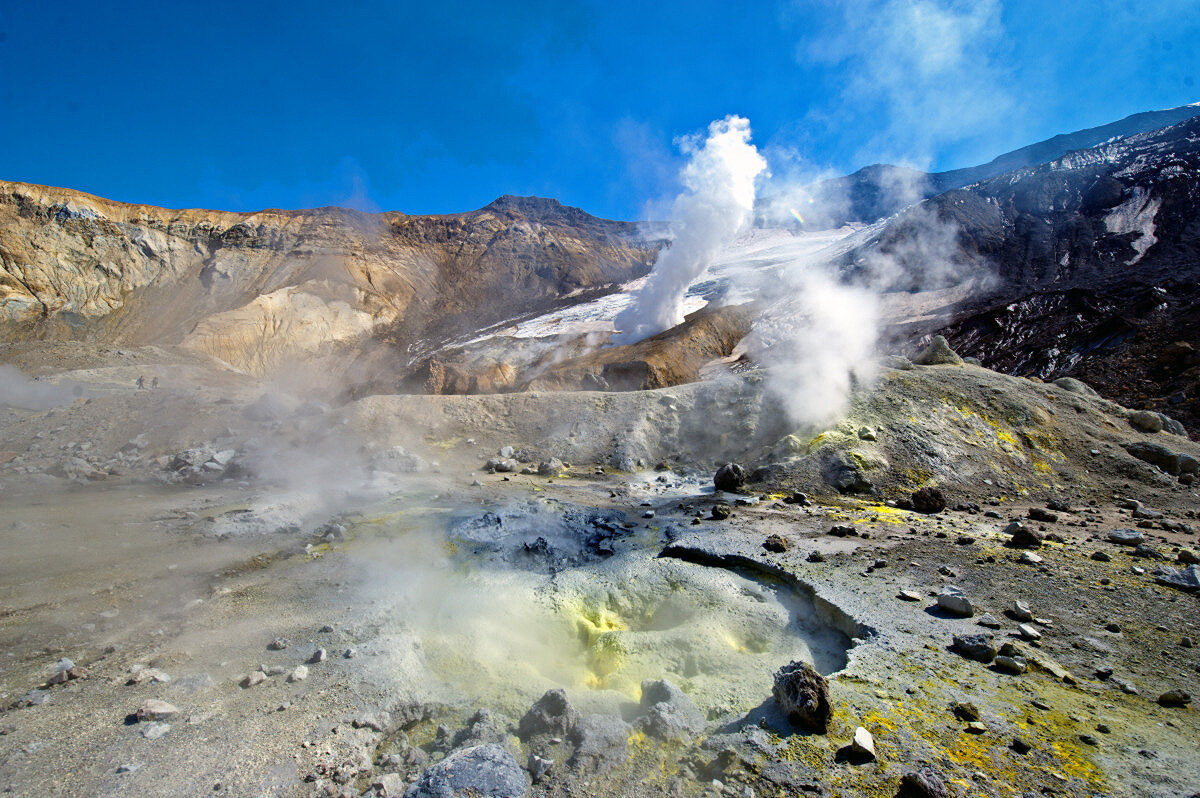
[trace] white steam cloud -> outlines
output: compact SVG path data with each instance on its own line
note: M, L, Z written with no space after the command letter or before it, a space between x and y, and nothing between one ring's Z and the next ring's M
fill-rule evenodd
M756 178L767 169L766 161L750 142L751 131L748 120L736 115L709 124L707 139L700 144L695 136L683 139L680 148L691 158L681 174L686 189L673 203L672 242L659 256L647 281L630 306L615 319L619 332L613 343L632 343L676 326L684 320L683 303L689 284L701 274L721 248L728 244L751 218L754 207Z
M4 405L32 410L46 410L56 406L66 404L83 395L82 388L77 383L63 384L48 383L29 378L17 368L9 365L0 365L0 405Z

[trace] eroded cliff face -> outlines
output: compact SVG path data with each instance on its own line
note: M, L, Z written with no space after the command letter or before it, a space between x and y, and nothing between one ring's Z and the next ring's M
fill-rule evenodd
M400 213L366 214L339 208L247 213L166 209L114 202L69 190L0 181L0 340L78 340L125 345L176 345L217 358L237 368L261 375L293 359L376 338L406 349L529 312L547 309L568 298L607 290L647 272L658 246L642 239L633 224L601 220L551 200L505 197L478 211L444 216L408 216Z

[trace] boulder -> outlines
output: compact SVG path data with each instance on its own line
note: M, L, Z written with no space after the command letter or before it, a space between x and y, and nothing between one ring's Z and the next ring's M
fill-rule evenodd
M1143 535L1141 531L1134 529L1123 528L1109 531L1106 536L1110 542L1120 545L1131 546L1135 546L1143 542Z
M960 588L953 585L948 585L938 593L937 602L938 607L951 614L963 617L971 617L975 611L973 605Z
M560 689L552 689L545 693L519 721L518 736L524 741L541 734L567 738L580 718L579 714L570 703L564 690Z
M946 507L946 501L941 491L935 487L925 487L913 492L911 496L912 507L915 511L927 514L934 514L942 512Z
M746 483L747 473L745 467L737 463L726 463L719 467L714 476L713 481L717 490L733 492L738 490Z
M1090 386L1083 382L1077 379L1069 377L1063 377L1055 380L1051 383L1065 391L1099 399L1099 394Z
M793 661L779 670L774 677L773 695L781 710L793 725L817 733L824 733L827 729L832 713L832 708L827 681L813 666L804 661Z
M1193 564L1182 570L1177 570L1168 566L1162 566L1155 570L1155 579L1158 584L1189 592L1195 592L1200 591L1200 566Z
M624 762L628 738L634 729L617 716L595 714L581 717L570 737L576 749L569 763L586 769L593 772L602 772Z
M1014 521L1005 528L1004 533L1011 536L1005 545L1014 548L1023 548L1027 549L1038 548L1042 546L1044 539L1041 533L1023 525L1019 521Z
M425 769L405 793L405 798L467 798L475 796L488 796L492 798L523 798L528 792L528 783L525 773L512 755L498 744L487 744L461 749L450 754L443 760Z
M1128 420L1132 426L1144 432L1151 433L1156 433L1162 431L1164 426L1162 417L1158 414L1153 412L1141 410L1130 413Z
M985 633L971 633L973 634L954 635L953 640L953 647L958 653L967 658L985 663L991 662L997 654L993 636Z
M935 365L960 365L964 362L959 355L952 350L944 336L936 335L925 349L912 360L913 364L926 366Z
M872 761L876 759L873 737L866 728L861 726L856 728L851 744L852 752L860 759L866 761Z
M674 684L666 680L647 680L642 683L642 695L641 706L645 714L640 724L641 728L650 736L664 740L685 739L704 730L705 717L687 695Z
M1181 472L1181 456L1162 444L1145 441L1141 441L1131 444L1127 444L1123 447L1129 454L1138 459L1153 465L1168 474L1178 476Z

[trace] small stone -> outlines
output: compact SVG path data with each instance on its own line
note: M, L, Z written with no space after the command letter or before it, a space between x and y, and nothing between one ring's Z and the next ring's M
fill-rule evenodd
M790 547L789 541L777 534L772 534L766 538L763 544L763 548L769 552L776 553L782 553L787 551Z
M1168 708L1180 708L1190 704L1192 699L1189 693L1180 689L1172 689L1159 696L1157 703L1162 706Z
M986 613L977 620L977 624L986 628L995 629L1001 628L1001 623L994 616L989 613Z
M267 675L261 671L254 671L247 675L241 680L240 685L244 688L251 688L263 682L267 679Z
M1041 564L1044 560L1043 558L1036 554L1026 551L1027 552L1022 552L1018 559L1019 562L1023 564Z
M270 650L285 650L289 645L289 641L284 638L275 638L266 646Z
M1027 669L1027 661L1021 657L997 656L993 662L996 668L1001 671L1013 675L1019 675L1025 673Z
M1195 646L1195 642L1193 638L1189 636L1183 636L1180 640L1179 645L1184 648L1192 648Z
M1027 754L1032 750L1032 746L1021 738L1014 738L1010 746L1013 751L1021 755Z
M554 764L553 760L543 758L535 754L531 754L528 761L527 766L534 784L539 783Z
M812 551L807 555L806 560L811 563L815 563L824 562L826 558L821 552L817 551Z
M152 721L144 726L141 732L143 737L150 740L155 740L160 738L169 732L171 728L170 724L157 721Z
M973 734L983 734L987 732L987 728L985 724L979 721L967 723L965 729L966 731Z
M1057 515L1041 508L1034 507L1029 509L1027 515L1032 520L1044 523L1055 523L1059 520Z
M868 730L861 726L856 728L851 744L853 751L861 757L869 761L873 761L876 757L873 738Z
M304 681L308 676L308 668L304 665L299 665L287 676L287 681L292 683Z
M920 601L922 597L918 592L910 590L900 590L898 594L898 598L905 601L915 602Z
M1041 639L1042 636L1040 632L1030 624L1020 624L1018 627L1018 631L1021 636L1027 640L1036 640Z
M732 515L733 509L729 504L721 503L716 503L711 510L711 516L713 520L726 520Z
M162 700L150 699L143 702L137 711L136 715L137 721L153 721L164 720L173 717L178 714L180 710L176 707Z
M327 658L327 651L324 647L316 649L308 661L309 664L314 664L322 662Z
M352 647L346 649L343 653L343 657L346 659L354 659L357 655L357 650Z
M1121 628L1119 624L1115 622L1108 622L1105 626L1106 631L1113 633L1121 633Z
M1176 555L1177 562L1187 565L1196 564L1200 564L1200 555L1199 555L1191 549L1183 548Z
M981 715L976 705L970 702L956 702L950 707L956 718L965 722L978 721L981 719Z
M1092 560L1100 562L1107 562L1111 561L1111 556L1107 553L1103 551L1095 551L1089 556Z
M1034 617L1031 607L1025 602L1019 600L1015 600L1010 611L1013 618L1019 621L1024 622L1032 621Z
M402 798L406 785L399 773L391 772L382 775L375 780L372 785L378 798Z
M334 631L334 627L330 625L323 625L319 630L320 633L331 633Z
M1099 742L1097 738L1089 734L1083 734L1079 736L1080 741L1087 745L1092 746L1098 746Z

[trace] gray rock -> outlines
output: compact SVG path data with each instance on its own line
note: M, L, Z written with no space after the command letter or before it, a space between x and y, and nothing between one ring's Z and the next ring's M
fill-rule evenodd
M1015 600L1011 609L1011 613L1014 618L1019 621L1024 622L1032 621L1034 616L1030 607L1027 603L1019 600Z
M518 736L523 740L527 740L536 735L543 734L560 737L568 737L581 716L570 703L564 690L560 689L552 689L545 693L519 721Z
M746 483L747 473L745 467L737 463L724 463L716 472L713 479L716 489L730 492L739 490Z
M1042 637L1041 633L1035 628L1031 624L1018 624L1018 631L1021 636L1027 640L1037 640Z
M492 798L522 798L528 793L528 783L524 772L510 753L497 744L487 744L454 751L441 761L425 769L405 793L405 798L476 798L483 795Z
M940 778L931 768L926 767L919 770L906 772L901 778L901 795L907 798L947 798L948 793L944 783Z
M1156 583L1182 590L1186 592L1193 592L1200 591L1200 566L1193 564L1180 571L1168 566L1162 566L1155 573Z
M1131 412L1128 419L1131 425L1140 430L1149 433L1156 433L1162 431L1164 427L1162 418L1159 414L1149 411L1140 410Z
M162 700L150 699L143 702L135 714L138 721L156 721L169 719L177 715L180 711L178 708Z
M1163 431L1175 435L1187 438L1186 429L1182 423L1162 413L1156 413L1163 422Z
M986 628L995 629L1001 628L1001 623L994 616L989 613L986 613L977 620L977 624Z
M1178 689L1173 689L1160 695L1157 701L1161 706L1169 708L1177 708L1184 707L1192 702L1192 698L1188 692Z
M514 472L518 469L519 464L516 460L509 458L492 458L486 462L485 467L490 470L500 473L509 473Z
M1013 657L1000 655L995 657L993 663L998 670L1014 675L1019 675L1026 672L1028 665L1026 660L1021 657Z
M510 446L505 446L500 448L497 453L499 457L507 459L514 457L515 452L514 447Z
M152 721L144 726L141 731L143 737L150 740L155 740L160 738L167 734L171 729L170 724L158 721Z
M487 709L481 708L475 712L468 722L467 727L457 733L453 740L453 747L474 746L491 743L502 744L508 740L510 722L508 718L497 714Z
M1134 529L1116 529L1108 532L1107 535L1108 540L1119 545L1131 546L1135 546L1143 542L1143 535L1141 531Z
M357 716L352 722L353 728L365 728L384 734L389 733L392 727L391 715L384 710L383 712L370 712Z
M820 466L822 478L830 485L842 493L853 494L868 494L874 491L874 485L866 475L860 462L845 451L836 451L823 455Z
M991 662L997 654L993 636L985 633L974 633L953 636L953 647L958 653L967 658L985 663Z
M1054 380L1052 384L1065 391L1095 398L1099 398L1099 394L1090 386L1083 382L1074 378L1068 377L1064 377Z
M824 677L811 665L804 661L793 661L779 670L774 677L773 695L781 710L793 725L818 733L824 733L833 714L828 685Z
M951 364L949 365L960 365L964 362L961 357L951 349L944 336L936 335L925 349L912 360L913 364L925 366Z
M548 460L540 462L537 469L538 474L544 476L556 476L563 470L564 466L562 462L557 458L552 457Z
M298 665L288 676L286 681L294 683L304 681L308 675L308 668L304 665Z
M1174 452L1162 444L1145 441L1141 441L1131 444L1126 444L1122 446L1131 456L1155 466L1166 473L1177 476L1181 473L1181 462L1180 455Z
M1177 554L1177 561L1185 565L1200 564L1200 556L1194 551L1187 548L1182 548Z
M685 739L704 730L705 717L688 696L674 684L666 680L647 680L642 683L642 695L641 706L644 712L640 725L646 734L664 740Z
M285 638L275 638L266 646L270 650L283 650L288 647L289 643Z
M400 798L403 796L405 783L399 773L393 772L381 775L373 782L372 786L378 798Z
M1011 536L1006 545L1011 547L1028 549L1041 548L1044 539L1041 533L1025 526L1020 521L1014 521L1005 528L1004 533Z
M327 657L327 650L322 647L317 649L316 649L308 661L309 664L315 664L323 662Z
M1149 545L1143 543L1137 545L1133 552L1133 556L1144 559L1161 560L1167 560L1168 557Z
M569 763L596 772L602 772L624 762L628 738L634 729L618 717L598 714L582 716L573 731L570 738L577 748Z
M527 763L527 768L530 773L534 784L539 783L546 774L554 765L554 760L546 759L531 753Z
M971 617L975 611L973 605L960 588L953 585L948 585L939 592L937 599L938 607L949 613L962 617Z

